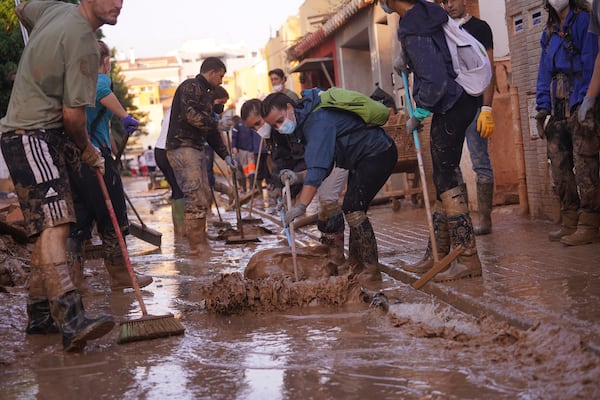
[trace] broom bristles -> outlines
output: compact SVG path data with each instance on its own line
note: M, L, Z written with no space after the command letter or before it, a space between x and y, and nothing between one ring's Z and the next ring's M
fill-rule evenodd
M185 329L179 320L171 314L163 316L146 316L139 319L122 322L120 325L120 334L117 343L121 344L129 342L181 335L184 333Z

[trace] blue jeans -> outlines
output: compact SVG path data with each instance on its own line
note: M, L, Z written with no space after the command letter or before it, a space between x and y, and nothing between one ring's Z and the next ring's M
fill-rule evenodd
M491 163L488 152L488 140L481 137L479 132L477 130L477 121L480 111L480 107L474 119L465 132L465 136L472 163L472 168L477 176L477 183L493 183L494 181Z

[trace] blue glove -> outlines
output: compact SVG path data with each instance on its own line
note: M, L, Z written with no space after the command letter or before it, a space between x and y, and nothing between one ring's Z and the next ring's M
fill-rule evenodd
M129 135L136 131L137 130L139 126L139 122L130 115L127 115L127 116L121 119L121 122L123 127L126 134Z
M421 121L425 118L429 117L432 114L428 110L418 107L413 110L413 116L419 120L420 121Z
M285 185L286 181L290 180L289 181L289 185L293 185L304 182L301 176L295 172L289 169L283 169L284 170L281 170L279 175L281 182Z
M233 171L237 170L238 166L237 162L229 155L228 154L225 158L225 161L229 168Z
M285 213L284 221L285 223L285 227L288 227L291 222L298 217L304 215L306 211L307 207L306 205L299 203L295 205L289 210Z
M428 117L432 114L428 110L421 108L416 107L413 111L413 116L407 120L406 125L407 132L412 133L416 129L420 132L423 128L421 122L424 118Z

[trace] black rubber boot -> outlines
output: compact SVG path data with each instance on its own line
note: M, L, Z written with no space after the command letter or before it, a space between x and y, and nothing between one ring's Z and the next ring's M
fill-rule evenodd
M350 226L351 237L355 236L355 246L357 247L360 263L353 271L360 283L368 285L369 282L377 282L382 280L378 265L378 252L376 238L371 224L364 212L355 212L347 215L346 217Z
M30 335L35 335L54 334L60 332L50 313L50 305L48 300L34 301L29 300L27 304L28 326L27 324L26 333Z
M87 318L85 314L83 305L80 294L76 291L70 291L49 302L53 318L58 322L62 333L63 345L64 350L68 352L78 351L82 351L88 340L96 339L105 335L111 331L115 324L112 316L108 315L103 315L97 318Z
M479 223L474 228L475 235L484 235L492 233L492 222L491 217L493 198L493 193L494 183L477 183L477 195L478 205Z
M437 201L433 212L432 213L432 220L438 252L438 257L441 259L449 253L450 249L450 237L446 213L440 201ZM422 274L432 268L434 263L431 239L429 239L427 245L425 253L422 259L415 264L403 266L403 269L407 271Z

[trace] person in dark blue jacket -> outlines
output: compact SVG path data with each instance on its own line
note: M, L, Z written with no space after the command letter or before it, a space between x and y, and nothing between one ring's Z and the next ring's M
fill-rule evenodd
M352 271L362 283L381 280L378 264L377 244L372 226L366 214L369 204L390 176L397 161L397 150L393 141L381 127L369 126L356 114L333 108L320 108L313 112L314 108L320 104L319 89L304 90L301 99L296 103L282 93L272 93L263 100L262 115L265 121L284 135L292 135L305 145L304 159L306 164L306 171L300 174L287 170L282 171L281 177L282 181L289 180L290 184L302 181L303 187L296 199L295 205L285 213L286 225L305 213L307 205L311 202L321 184L335 166L349 170L346 193L341 207L350 228L349 253L356 258L357 264L352 265Z
M433 213L434 229L437 237L441 230L441 221L447 222L452 247L463 246L465 250L446 270L435 277L438 282L477 276L481 275L481 264L477 252L475 236L472 221L469 213L465 186L462 182L459 167L466 130L475 117L477 110L477 98L470 95L455 81L456 76L443 31L443 26L449 18L445 10L437 4L421 0L381 0L380 5L387 14L395 12L400 16L398 38L402 46L403 60L398 67L405 70L409 69L413 74L414 80L412 93L417 107L413 115L407 122L407 130L411 132L420 127L420 121L433 113L430 133L433 174L437 200L442 202Z
M585 143L597 143L597 134L593 125L593 114L587 122L580 123L575 116L577 107L583 102L591 78L597 51L597 36L587 32L590 18L588 1L583 0L551 0L544 3L548 13L548 20L541 38L541 51L536 90L538 133L547 140L547 153L551 163L552 177L560 200L561 214L561 228L549 233L549 240L571 245L587 244L598 240L598 228L600 221L600 205L597 199L598 175L597 160L595 171L591 167L590 160L598 159L598 150L590 152ZM578 153L582 154L579 158L574 155Z
M248 187L246 177L252 182L252 177L255 173L254 146L253 138L255 134L251 128L247 127L239 117L234 117L235 124L231 130L231 141L232 153L237 158L239 167L241 168L241 176L238 176L238 181L241 185L243 191L247 191Z

